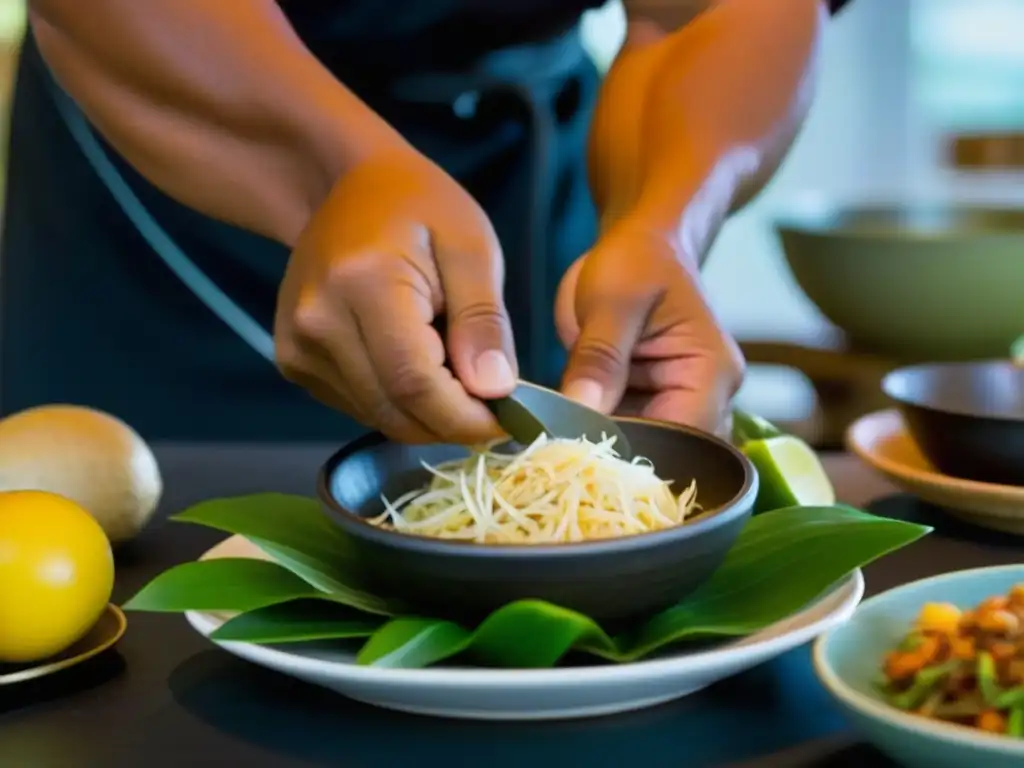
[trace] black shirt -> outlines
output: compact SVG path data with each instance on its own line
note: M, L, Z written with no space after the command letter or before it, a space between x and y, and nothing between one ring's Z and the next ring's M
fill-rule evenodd
M360 428L283 380L271 364L243 342L178 280L120 208L76 142L55 106L44 66L30 34L24 44L12 114L3 236L4 274L0 286L0 414L52 402L78 403L114 413L151 440L345 440ZM577 23L581 13L602 3L590 0L281 0L281 5L314 54L404 133L412 143L454 175L480 202L497 228L507 260L506 297L514 316L542 310L552 359L543 365L556 378L562 361L549 316L559 273L593 242L597 221L587 191L584 149L599 76L585 57L534 98L500 98L467 121L453 114L451 103L420 106L395 103L381 86L401 74L460 70L480 54L509 45L554 38ZM283 247L208 218L173 201L142 178L108 147L107 154L154 220L211 279L266 330L271 326L277 289L288 255ZM552 135L538 144L528 113L542 107L554 121ZM543 252L548 274L523 278L527 252ZM538 159L544 159L545 199L536 207ZM539 211L542 223L528 225L532 210ZM541 249L525 234L541 233Z
M385 0L381 2L362 0L278 0L280 5L301 37L315 54L330 65L344 59L359 61L361 75L372 69L382 75L396 71L460 69L486 52L532 40L554 37L575 25L584 12L603 6L605 0ZM849 0L826 0L834 14ZM763 0L784 5L787 0Z
M364 0L278 0L281 6L299 34L313 52L333 70L348 69L347 62L358 62L358 74L362 80L372 74L382 79L390 75L419 71L461 70L487 52L531 41L554 37L575 25L583 12L602 5L602 0L386 0L375 2Z

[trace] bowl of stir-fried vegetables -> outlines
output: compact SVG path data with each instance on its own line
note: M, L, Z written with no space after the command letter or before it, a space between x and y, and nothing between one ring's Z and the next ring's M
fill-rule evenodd
M865 601L848 623L822 636L815 645L814 660L818 677L866 739L905 765L932 768L998 768L1024 765L1024 564L960 571L908 584Z

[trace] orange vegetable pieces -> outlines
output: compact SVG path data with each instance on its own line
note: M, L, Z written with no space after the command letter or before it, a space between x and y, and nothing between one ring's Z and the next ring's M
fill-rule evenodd
M1008 595L1008 600L1010 607L1017 608L1024 608L1024 584L1019 584L1012 587Z
M884 666L884 673L891 681L903 681L911 678L918 672L921 667L920 659L912 652L897 652L888 653L885 659Z
M967 636L955 636L950 639L950 655L954 658L961 660L970 660L974 658L976 654L976 642L974 638Z
M918 672L928 666L941 660L943 645L939 637L925 636L916 647L908 651L894 651L885 658L885 674L892 680L902 680L913 676Z
M1000 734L1005 733L1007 724L1006 719L1001 713L995 710L985 710L978 715L976 721L976 727L983 731Z
M977 627L983 631L1001 635L1015 635L1021 623L1015 614L1002 608L985 611L979 611L977 617Z

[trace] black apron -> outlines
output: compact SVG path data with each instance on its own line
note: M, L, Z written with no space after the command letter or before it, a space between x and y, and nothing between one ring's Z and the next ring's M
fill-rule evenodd
M0 414L46 403L75 403L105 410L127 421L148 439L237 441L344 440L362 431L351 419L327 409L281 378L272 364L269 327L288 252L281 245L213 220L174 202L143 179L92 131L71 100L56 87L29 34L18 71L10 133L9 165L0 269ZM552 308L559 275L594 239L596 219L586 186L583 147L599 76L581 48L577 25L580 11L600 3L579 0L509 4L470 0L398 0L391 4L287 0L281 3L315 55L418 148L460 181L488 212L501 240L507 264L506 297L516 330L523 376L554 385L565 360L553 328Z

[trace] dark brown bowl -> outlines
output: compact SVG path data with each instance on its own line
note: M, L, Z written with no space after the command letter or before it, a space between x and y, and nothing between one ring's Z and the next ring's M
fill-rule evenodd
M1024 369L1002 360L959 363L935 363L910 366L891 371L883 380L883 390L899 407L909 431L922 452L937 469L950 476L971 480L1008 485L1024 486Z
M671 424L633 419L618 419L636 454L651 459L660 476L680 488L697 479L697 500L707 510L693 522L672 529L611 540L553 545L488 545L440 540L381 529L364 521L383 512L382 493L390 499L427 484L429 477L420 462L434 464L468 455L464 448L446 445L409 446L391 442L379 434L368 435L345 446L323 466L318 485L319 496L328 514L349 535L369 588L376 593L403 599L423 614L475 620L512 601L531 598L544 600L608 622L648 615L682 600L716 570L751 515L758 484L756 470L743 454L724 441L700 431Z

